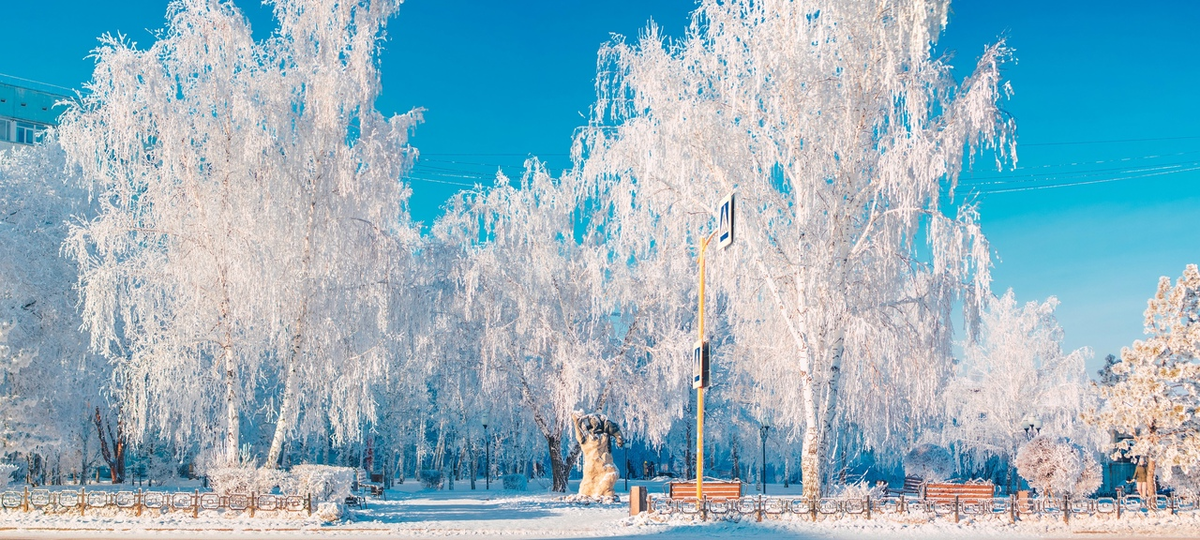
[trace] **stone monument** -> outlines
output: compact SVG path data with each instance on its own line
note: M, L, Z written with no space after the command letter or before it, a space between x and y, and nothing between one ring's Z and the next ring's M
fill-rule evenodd
M619 447L625 444L618 426L602 415L580 415L576 413L573 418L576 437L583 453L583 478L580 483L579 496L583 497L615 499L614 486L618 477L618 471L613 462L612 453L612 442L615 441Z

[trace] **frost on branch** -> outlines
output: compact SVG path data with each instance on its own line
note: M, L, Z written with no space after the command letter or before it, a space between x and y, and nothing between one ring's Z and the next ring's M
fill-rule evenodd
M1091 453L1078 446L1062 440L1056 440L1046 436L1037 436L1021 447L1014 462L1019 474L1028 481L1031 486L1043 493L1054 496L1069 495L1076 497L1084 497L1092 494L1100 486L1102 479L1100 466Z
M954 473L956 469L953 457L948 450L940 446L927 443L913 448L904 458L903 462L905 475L917 477L926 482L937 482L949 479Z

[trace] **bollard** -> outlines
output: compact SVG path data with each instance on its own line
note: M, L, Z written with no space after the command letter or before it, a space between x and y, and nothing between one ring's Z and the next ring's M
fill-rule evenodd
M306 508L308 516L312 516L312 496L310 492L306 497Z
M761 493L758 497L756 508L756 521L760 523L763 519L763 499Z
M1019 520L1017 515L1018 511L1016 505L1019 500L1020 499L1016 499L1010 492L1009 499L1010 518L1013 523L1015 523Z
M817 516L818 510L817 506L819 503L819 499L809 499L810 511L811 516L811 520L815 522L817 520Z
M249 498L248 505L249 513L250 517L254 517L255 513L256 499L256 494L252 491Z
M651 510L648 504L648 494L647 489L643 486L631 486L629 498L630 506L630 515L635 516L641 513Z
M193 518L197 518L199 509L199 494L198 489L195 489L193 495L192 502L193 514Z
M1062 499L1063 509L1063 519L1065 524L1069 524L1069 519L1071 511L1070 500L1070 495L1065 493Z
M1169 503L1170 511L1171 515L1177 515L1177 510L1176 497L1173 493L1169 499Z
M955 524L959 523L960 519L960 506L959 502L960 497L956 494L954 498L954 512Z
M1123 508L1123 487L1116 487L1116 503L1117 507L1116 512L1116 516L1118 520L1120 519L1122 514Z
M865 501L866 519L871 520L871 499L869 495L867 495Z
M80 515L83 516L87 505L85 488L81 486L80 493L78 502L80 509Z
M907 513L907 508L905 495L902 492L899 499L898 509L900 513Z
M139 487L135 495L135 512L137 516L141 516L143 509L143 496L142 489Z
M29 512L29 500L30 494L28 484L24 488L22 503L22 507L24 512Z

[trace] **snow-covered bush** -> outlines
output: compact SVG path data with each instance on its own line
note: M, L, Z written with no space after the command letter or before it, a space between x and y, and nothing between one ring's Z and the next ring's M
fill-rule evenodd
M281 470L265 468L239 467L225 467L223 468L210 468L207 473L210 488L216 493L225 494L238 493L242 494L257 493L269 493L287 481L289 475Z
M954 473L955 468L953 456L945 448L932 444L926 443L913 448L905 457L903 463L906 476L913 476L918 477L928 482L934 482L946 480Z
M0 490L8 486L12 479L12 474L20 469L20 467L16 465L7 463L0 463Z
M169 448L158 447L160 448L143 448L130 454L127 463L127 475L139 480L149 480L153 486L174 485L179 476L179 470L181 465L177 460Z
M443 476L441 470L428 469L420 470L420 479L424 488L429 489L440 489L443 482Z
M1100 485L1102 480L1100 466L1089 451L1071 443L1040 436L1033 439L1019 449L1014 463L1019 474L1035 489L1053 495L1067 494L1078 497L1091 495Z
M504 490L525 491L528 487L528 481L525 475L521 474L507 474L502 477L502 482Z
M832 491L837 498L862 500L869 496L872 499L879 499L885 497L887 488L886 483L869 484L866 480L861 480L857 482L834 486Z
M1200 496L1200 469L1192 469L1188 472L1184 472L1180 467L1171 467L1170 474L1166 474L1166 469L1160 469L1159 479L1163 485L1172 489L1178 495L1186 497L1195 497Z
M355 468L305 464L292 467L290 472L280 485L281 490L288 494L311 495L314 503L323 503L327 502L342 503L351 494L351 487L356 475Z

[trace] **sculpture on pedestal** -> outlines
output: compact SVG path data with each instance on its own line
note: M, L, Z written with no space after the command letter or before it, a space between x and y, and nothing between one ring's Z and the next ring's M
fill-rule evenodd
M614 486L618 477L618 471L613 462L612 455L612 442L615 441L619 447L625 444L618 426L602 415L585 415L573 414L573 420L576 437L583 453L583 478L580 483L579 495L584 497L601 498L615 498Z

